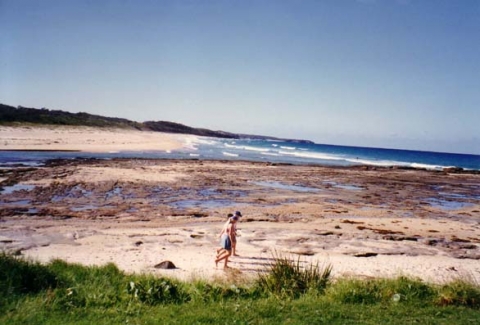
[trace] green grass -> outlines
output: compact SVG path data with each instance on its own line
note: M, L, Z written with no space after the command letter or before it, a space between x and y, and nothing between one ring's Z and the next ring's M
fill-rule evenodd
M0 324L476 324L480 323L480 287L471 281L457 280L444 285L427 284L418 279L406 278L361 280L357 279L343 278L334 281L330 280L331 266L303 266L300 260L276 256L275 261L253 281L243 282L237 277L219 281L198 280L186 282L149 275L133 275L122 272L113 264L92 267L70 264L57 260L46 265L5 254L0 254Z
M322 293L329 283L332 268L330 264L322 269L318 264L303 267L299 256L296 260L290 257L278 255L276 252L273 261L266 267L264 271L260 273L257 281L257 285L262 291L273 294L281 298L297 298L309 291L317 293Z

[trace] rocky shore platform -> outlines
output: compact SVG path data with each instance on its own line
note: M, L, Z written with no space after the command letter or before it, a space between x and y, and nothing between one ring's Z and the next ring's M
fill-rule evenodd
M0 249L45 262L56 258L87 265L100 265L111 262L128 272L147 272L185 279L222 277L233 272L237 276L253 277L279 254L291 256L306 264L333 265L333 276L384 277L403 275L417 277L430 282L443 282L458 278L468 278L480 284L480 175L476 174L420 170L365 167L330 167L234 161L120 159L104 160L92 159L51 160L45 166L5 168L0 171ZM228 214L240 209L243 215L238 226L238 256L231 257L229 272L215 268L214 255L219 243L218 236ZM170 260L172 269L160 269L159 264Z

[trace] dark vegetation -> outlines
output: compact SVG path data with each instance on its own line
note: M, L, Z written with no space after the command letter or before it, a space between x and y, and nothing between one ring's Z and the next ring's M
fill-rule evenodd
M45 265L0 252L0 324L7 324L221 324L440 324L478 324L480 319L480 286L464 280L458 280L442 285L427 284L419 280L402 277L394 279L370 279L366 280L343 278L332 281L330 277L331 267L302 267L298 260L277 256L258 278L246 281L241 275L232 273L224 279L215 281L195 280L185 282L147 274L125 274L113 264L101 266L83 266L55 260Z
M238 134L222 131L214 131L206 129L190 127L179 123L164 121L155 121L137 122L125 119L94 115L82 112L78 113L74 113L58 110L52 110L45 108L40 109L21 107L23 106L15 107L3 104L0 104L0 125L36 124L41 125L64 125L79 126L102 127L133 129L144 131L151 131L173 133L178 133L221 138L229 138L238 139L242 138L259 139L271 139L295 142L311 142L306 140L301 140L281 139L272 137L255 135Z
M105 117L97 115L93 115L86 113L71 113L58 110L51 110L44 108L40 109L21 107L16 108L8 105L0 104L0 124L28 123L33 124L64 125L102 127L106 127L127 128L141 130L145 129L141 123L135 122L125 119Z

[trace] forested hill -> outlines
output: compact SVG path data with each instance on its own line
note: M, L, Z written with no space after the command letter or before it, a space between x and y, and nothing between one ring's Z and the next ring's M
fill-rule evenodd
M62 125L90 126L101 127L131 128L141 130L143 129L143 124L125 119L107 117L85 113L72 113L59 110L51 110L44 108L40 109L21 107L22 106L16 107L0 104L0 124L24 123L39 124Z
M243 138L284 140L294 142L311 142L307 140L279 139L274 137L242 134L238 134L222 131L216 131L200 128L196 128L177 123L164 121L157 121L137 122L126 119L109 117L80 112L81 113L74 113L58 110L28 108L20 106L16 107L0 104L0 125L16 125L26 123L30 124L49 125L67 125L78 126L107 127L133 129L144 131L151 131L173 133L189 134L201 136L224 138L232 138L236 139Z

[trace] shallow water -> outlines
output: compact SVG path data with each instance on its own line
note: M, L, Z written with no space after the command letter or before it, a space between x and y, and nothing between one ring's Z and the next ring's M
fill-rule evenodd
M221 199L216 200L181 200L173 202L168 203L168 205L181 209L194 208L202 208L206 209L215 208L222 208L235 206L244 205L245 204L240 204L235 201L231 200Z
M0 202L0 206L22 206L29 205L31 204L31 200L19 200L17 201L12 201L4 202Z
M106 193L105 195L105 199L109 199L115 196L121 196L122 194L123 189L120 187L116 187Z
M108 206L110 205L104 206L99 206L93 205L89 204L91 205L87 205L75 207L71 207L70 210L74 212L78 212L90 210L97 210L103 208L116 208L113 206Z
M473 207L475 205L472 203L464 202L447 200L436 198L430 198L426 200L430 206L434 207L435 208L439 208L445 210L455 210L469 207Z
M298 185L290 185L275 181L255 181L257 182L252 182L253 184L265 187L276 188L276 189L289 190L299 192L314 192L312 193L320 192L320 189L309 187Z
M331 181L325 181L324 184L330 185L336 188L339 188L349 190L357 191L359 190L363 190L363 188L358 186L345 184L338 184L337 182Z
M16 185L9 186L5 186L1 192L0 190L0 194L11 194L14 192L23 190L28 191L34 190L33 189L37 186L33 185L19 184L14 184Z

